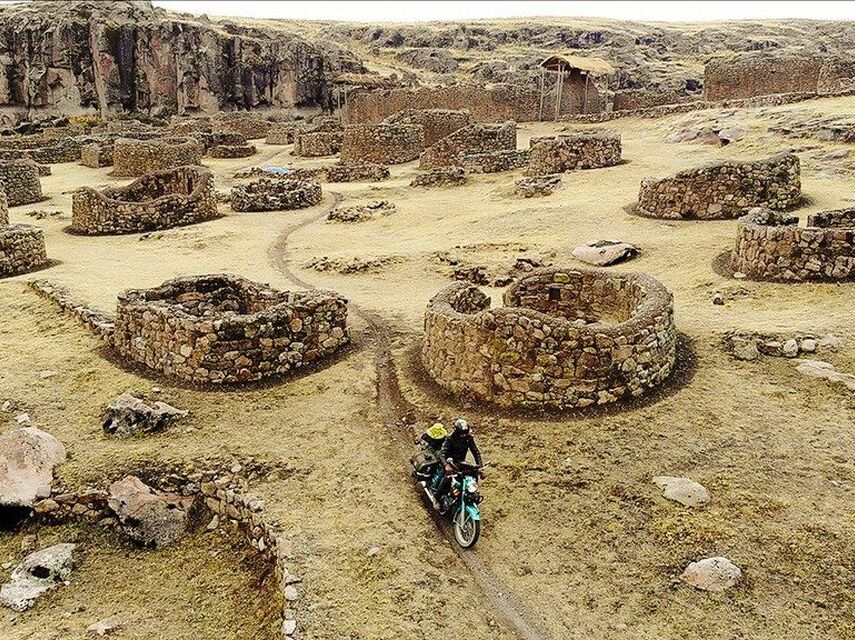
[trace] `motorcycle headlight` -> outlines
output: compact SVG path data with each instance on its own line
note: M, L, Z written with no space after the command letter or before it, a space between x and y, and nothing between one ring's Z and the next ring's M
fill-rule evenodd
M477 483L476 482L472 482L468 485L467 490L470 493L476 493L478 489Z

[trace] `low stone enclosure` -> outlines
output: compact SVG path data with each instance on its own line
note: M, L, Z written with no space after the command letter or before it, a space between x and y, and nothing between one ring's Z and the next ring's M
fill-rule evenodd
M328 132L322 131L317 132L301 133L295 137L294 155L308 157L319 157L335 155L341 151L343 143L343 132L339 131Z
M51 138L40 135L33 135L0 139L0 160L14 160L27 159L44 164L49 164L69 162L75 162L79 159L82 143L74 137L68 136L57 138Z
M731 267L734 272L740 272L753 279L786 281L831 280L845 280L855 278L855 208L823 212L808 216L807 227L798 227L799 218L763 208L754 208L746 215L739 219L737 241L731 256Z
M219 217L213 174L206 169L195 166L185 166L148 174L123 187L107 188L100 192L87 186L79 189L73 193L71 231L89 235L134 233L194 224Z
M641 395L659 386L669 377L675 361L677 336L674 320L672 295L660 282L644 274L629 274L596 270L550 268L533 270L505 291L503 308L490 308L490 299L471 283L455 282L436 295L428 305L425 316L425 335L421 353L422 365L440 386L451 393L467 395L506 407L572 409L605 404Z
M420 169L424 170L450 166L462 166L464 156L469 153L480 153L507 150L516 150L516 123L512 121L507 121L501 124L473 124L457 130L452 133L425 150L420 157Z
M116 140L113 152L113 164L114 168L111 175L119 177L137 177L145 174L186 165L199 165L204 154L204 146L198 140L188 137L182 138L162 138L151 140L141 140L126 138Z
M290 210L310 207L319 203L322 198L322 190L320 184L311 179L287 176L264 177L246 184L234 186L231 191L231 206L234 211L244 212L275 211Z
M218 126L226 129L230 129L239 133L247 140L264 138L273 125L273 123L264 118L252 113L234 112L225 112L218 115L214 122Z
M672 219L725 219L739 217L747 207L766 207L776 210L785 210L797 206L801 199L800 165L798 157L788 152L762 160L742 162L731 161L708 165L679 172L674 177L661 179L647 178L642 181L636 211L643 216Z
M0 277L7 277L29 272L47 265L47 259L42 228L21 224L9 225L7 197L0 187Z
M31 160L25 159L17 160L0 160L0 181L5 192L7 206L15 206L34 203L45 199L42 191L38 165Z
M424 137L424 127L419 124L377 124L375 125L353 125L345 128L340 158L342 163L370 162L386 165L403 163L417 159L425 146Z
M467 152L462 155L462 165L464 169L472 173L494 173L514 170L528 166L530 159L530 150L526 149L505 150L481 152Z
M236 145L217 145L210 148L209 154L211 158L245 158L253 155L258 151L254 145L242 144Z
M216 274L173 279L153 289L127 291L119 295L113 344L119 353L158 372L189 382L204 384L223 384L253 381L285 373L327 357L348 342L347 319L347 301L337 294L327 291L282 291L233 275Z
M612 131L583 131L583 132L544 137L533 138L530 143L530 156L527 175L549 175L574 170L599 168L617 165L621 162L621 139L619 133Z
M383 120L383 124L410 124L421 125L424 130L423 141L424 147L428 147L457 130L475 123L472 113L468 110L436 109L406 109L391 115Z
M265 144L276 145L288 145L293 143L296 131L300 123L296 122L282 123L276 124L268 130L265 140Z

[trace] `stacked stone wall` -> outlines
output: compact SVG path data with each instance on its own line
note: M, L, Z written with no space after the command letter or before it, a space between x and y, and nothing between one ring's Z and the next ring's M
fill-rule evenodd
M100 310L82 303L75 299L66 288L46 280L32 280L27 284L39 296L52 302L58 306L63 314L74 318L96 336L111 342L115 327L115 318Z
M124 187L106 189L100 192L86 186L73 193L71 231L89 235L134 233L194 224L219 217L213 176L209 170L193 166L186 166L145 175Z
M55 139L36 135L0 139L0 160L29 159L42 164L49 164L71 162L79 161L82 143L78 138L66 137Z
M472 152L464 153L462 157L462 167L472 173L494 173L515 170L528 166L530 159L530 150L525 149L521 150L506 150L482 152Z
M296 131L298 127L298 123L281 123L273 126L267 133L265 140L265 144L276 145L286 145L293 144Z
M855 278L855 208L824 212L809 216L806 227L798 227L798 217L756 207L739 220L737 240L731 256L731 268L753 279L789 281L832 280L845 280Z
M249 157L255 154L258 151L254 145L242 144L238 145L218 145L211 148L209 154L211 158L242 158Z
M345 128L341 157L342 163L351 163L368 162L386 165L403 163L417 159L424 148L424 127L419 124L377 124L375 125L352 125Z
M546 175L581 169L589 169L607 167L621 163L621 139L619 133L612 131L594 131L533 138L530 143L530 158L527 170L528 175Z
M510 287L505 294L505 307L490 308L490 299L469 283L458 282L448 286L430 301L425 316L425 336L421 352L422 364L437 383L452 394L473 397L507 407L577 409L639 396L661 385L669 376L675 362L677 334L674 319L672 294L660 283L647 275L588 270L537 269Z
M457 130L464 127L476 123L470 110L434 109L407 109L390 115L382 121L386 124L412 124L421 125L424 129L423 141L424 147L429 147Z
M28 225L14 224L12 225L0 226L0 277L7 277L26 273L41 268L47 264L47 258L43 232L41 228Z
M184 138L163 138L151 140L139 140L127 138L122 138L115 141L113 156L113 170L112 175L119 177L137 177L145 174L186 165L200 165L204 151L204 145L194 138L186 137Z
M323 291L288 292L276 290L240 277L222 274L179 278L152 289L127 291L119 296L113 345L122 355L163 374L193 383L206 384L226 384L259 380L291 371L329 356L348 342L346 300L333 292Z
M113 152L114 146L112 142L104 142L94 142L84 145L81 149L80 160L80 164L92 168L100 168L113 165Z
M784 210L797 206L801 199L800 165L798 157L792 154L783 153L764 160L745 162L730 161L682 171L670 178L659 179L647 178L642 181L637 208L639 214L652 217L675 219L722 219L739 217L749 207L766 207L776 210Z
M475 124L459 129L439 141L424 151L421 156L419 165L422 170L453 166L462 166L465 153L481 153L508 150L516 150L516 123L512 121L507 121L501 124Z
M237 185L232 188L230 201L233 211L248 212L275 211L299 209L314 206L322 200L322 188L316 181L310 179L287 176L278 177L262 178L243 185Z
M644 109L665 105L670 105L688 102L692 100L692 96L675 91L642 89L629 89L625 90L614 91L612 111L624 111Z
M8 206L15 206L34 203L45 199L42 192L39 168L33 161L26 159L0 160L0 181L5 192Z
M265 137L270 129L273 125L273 123L259 116L249 113L239 113L233 112L220 114L214 122L226 129L230 129L238 132L243 136L245 140L260 139Z
M341 151L343 142L343 131L314 131L312 132L300 132L295 136L293 154L297 156L312 157L318 157L334 155Z

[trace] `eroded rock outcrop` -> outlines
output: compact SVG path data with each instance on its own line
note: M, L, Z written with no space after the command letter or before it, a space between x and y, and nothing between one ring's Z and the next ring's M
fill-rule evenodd
M0 507L31 507L36 499L48 497L50 493L54 467L66 459L66 449L58 440L48 433L34 427L22 427L11 431L0 437Z

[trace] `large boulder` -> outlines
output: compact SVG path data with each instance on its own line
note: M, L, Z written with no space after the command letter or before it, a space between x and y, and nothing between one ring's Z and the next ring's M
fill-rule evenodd
M54 467L66 460L66 448L54 437L48 433L37 428L28 426L15 429L0 437L0 507L32 507L36 498L44 498L50 495Z
M163 430L170 424L188 415L187 411L181 410L161 401L156 401L150 404L145 401L130 394L125 393L116 398L107 406L103 423L103 429L108 435L125 436L132 436L136 434L158 432Z
M710 495L706 488L700 484L688 478L665 476L655 476L652 481L663 490L663 496L668 499L678 502L685 506L693 507L700 506L710 501Z
M17 611L26 611L38 597L67 580L73 568L73 551L77 545L69 543L61 543L30 554L13 570L9 582L0 586L0 603Z
M610 240L600 240L593 242L578 246L572 252L573 256L585 263L600 266L606 266L622 262L634 258L638 253L638 248L629 243Z
M128 476L111 484L109 491L108 506L116 513L123 530L130 539L142 546L151 548L167 546L181 539L187 531L188 525L187 513L192 503L192 498L179 496L175 494L157 492L145 484L137 476Z
M680 577L682 581L700 590L718 592L728 589L736 585L741 578L742 573L740 569L728 559L724 557L711 557L690 563Z

